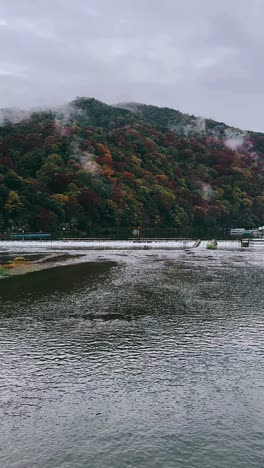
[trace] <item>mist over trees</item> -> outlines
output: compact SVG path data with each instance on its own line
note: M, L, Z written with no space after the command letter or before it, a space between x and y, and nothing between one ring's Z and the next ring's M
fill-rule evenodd
M214 121L197 118L170 109L131 103L115 106L109 106L94 99L77 98L74 102L56 110L30 113L20 119L11 117L7 112L0 127L0 230L4 232L20 230L59 233L63 228L72 233L83 234L106 232L137 226L161 229L189 227L197 235L218 232L229 227L254 227L264 223L264 134L240 131Z

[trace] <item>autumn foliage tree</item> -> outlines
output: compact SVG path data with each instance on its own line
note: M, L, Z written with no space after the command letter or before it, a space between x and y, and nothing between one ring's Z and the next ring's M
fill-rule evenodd
M225 132L238 131L208 119L201 129L195 118L171 109L135 104L127 105L125 109L109 106L94 99L78 98L72 103L67 122L52 111L33 113L29 119L14 124L7 121L0 128L0 229L6 231L12 226L26 225L28 230L39 230L51 232L61 232L62 226L80 233L100 232L104 229L130 229L135 225L160 229L169 228L191 228L194 235L210 235L236 226L251 227L264 224L264 135L249 132L239 150L230 149L225 140Z

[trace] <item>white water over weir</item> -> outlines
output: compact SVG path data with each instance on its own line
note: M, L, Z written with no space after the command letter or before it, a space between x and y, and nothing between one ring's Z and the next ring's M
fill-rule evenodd
M198 247L195 247L195 241L190 239L191 240L178 240L168 241L169 240L160 241L150 240L146 241L142 240L138 241L100 241L91 240L93 241L84 240L46 241L0 241L0 250L4 251L8 250L13 252L17 251L21 252L25 251L38 251L50 249L74 249L97 250L147 250L149 249L168 250L187 249L202 250L206 249L207 241L202 241ZM235 249L240 248L240 241L218 241L218 249Z

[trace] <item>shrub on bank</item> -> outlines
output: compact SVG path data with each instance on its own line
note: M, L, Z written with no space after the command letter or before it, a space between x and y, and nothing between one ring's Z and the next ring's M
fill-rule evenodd
M6 277L10 275L10 274L6 269L1 266L0 267L0 277Z

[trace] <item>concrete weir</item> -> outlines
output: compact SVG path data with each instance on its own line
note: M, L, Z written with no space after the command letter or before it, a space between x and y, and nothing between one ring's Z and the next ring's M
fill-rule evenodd
M50 253L54 251L58 252L65 251L72 251L81 250L84 252L95 250L109 251L126 250L146 250L144 248L156 250L178 250L193 249L200 252L206 249L207 241L203 240L186 239L178 240L158 240L150 239L146 240L140 239L140 241L136 240L117 241L109 240L69 240L35 241L0 241L0 251L12 253L13 254L22 255L27 252L46 252ZM236 249L240 248L240 241L222 240L224 241L218 241L218 250L232 249Z

